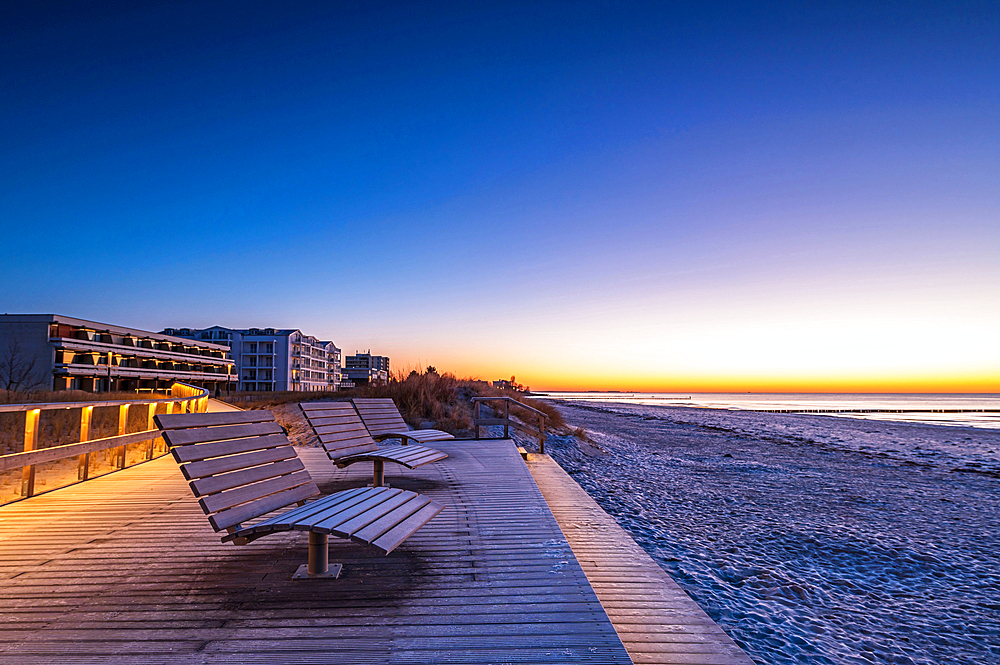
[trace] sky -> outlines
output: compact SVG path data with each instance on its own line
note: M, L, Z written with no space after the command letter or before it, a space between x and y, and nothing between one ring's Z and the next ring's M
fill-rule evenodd
M14 3L0 19L0 221L5 250L0 278L0 312L58 314L145 329L212 326L296 328L342 347L388 355L397 370L433 365L462 377L510 377L537 390L1000 392L1000 5L994 2L800 3L529 2L475 3L205 2Z

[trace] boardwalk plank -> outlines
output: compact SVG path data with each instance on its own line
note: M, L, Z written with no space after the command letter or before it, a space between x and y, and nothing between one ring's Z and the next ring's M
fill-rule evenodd
M501 663L627 663L631 661L511 441L446 442L449 465L427 465L391 483L446 504L446 509L387 556L344 540L330 543L330 559L346 564L340 580L296 583L288 579L300 562L305 533L277 533L243 548L222 543L208 524L173 459L166 457L0 509L0 617L6 628L0 661L14 665L42 663ZM371 478L363 468L336 469L322 449L303 449L299 454L324 494L364 486Z

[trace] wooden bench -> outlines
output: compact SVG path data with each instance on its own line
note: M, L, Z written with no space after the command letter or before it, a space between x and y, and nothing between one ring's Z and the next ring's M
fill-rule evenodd
M154 418L199 503L216 531L227 531L222 541L242 545L272 533L292 530L309 531L308 563L299 567L292 579L338 577L342 566L328 564L328 537L332 535L374 547L388 554L444 508L443 504L411 491L378 487L350 489L309 501L321 493L270 411L243 411L239 412L158 415ZM292 504L299 506L273 517L247 523Z
M299 405L330 458L341 468L357 462L373 461L373 485L377 487L384 485L384 462L392 462L411 469L447 458L446 453L420 445L399 445L378 447L352 405L347 402L306 402Z
M452 439L455 437L444 431L433 429L410 430L392 399L388 398L356 398L352 401L365 426L372 437L377 441L388 439L399 438L404 445L408 439L420 443Z

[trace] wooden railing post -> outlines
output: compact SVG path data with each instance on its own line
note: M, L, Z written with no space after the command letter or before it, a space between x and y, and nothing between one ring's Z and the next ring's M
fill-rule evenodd
M480 406L481 402L475 400L474 405L474 411L475 433L475 439L478 440L480 439L480 428L479 424L480 414Z
M79 439L81 442L89 440L90 428L93 406L84 406L81 410L81 415L80 434ZM90 452L79 455L78 462L78 480L83 481L88 479L89 473Z
M123 435L126 433L129 408L128 404L119 405L118 424L118 435ZM115 451L116 461L116 468L121 469L125 468L126 456L126 446L123 445Z
M509 440L509 428L510 402L507 398L504 401L504 438Z
M40 417L40 409L32 409L25 412L24 452L35 450L38 439L38 428ZM34 494L35 472L35 465L29 465L22 468L22 480L21 495L28 498Z
M538 419L539 441L539 452L544 454L544 450L546 437L545 430L545 417L539 414Z
M147 410L147 423L146 430L156 430L157 428L154 421L154 417L156 408L156 402L149 402ZM147 454L147 460L153 460L155 443L157 437L153 436L149 441L149 446Z

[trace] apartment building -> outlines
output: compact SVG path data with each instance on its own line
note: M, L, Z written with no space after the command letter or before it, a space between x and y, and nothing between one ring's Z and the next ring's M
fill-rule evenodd
M355 385L362 385L379 382L384 383L389 381L389 358L384 356L372 355L370 350L365 353L355 352L357 354L345 357L343 372L344 379Z
M341 351L332 341L324 341L304 334L298 329L253 328L236 329L214 326L206 329L170 328L163 332L185 338L207 341L228 346L236 365L236 371L239 378L238 391L324 391L337 390L342 382Z
M175 381L222 391L236 381L235 365L226 346L207 341L186 339L169 335L51 314L5 315L0 316L0 387L11 385L16 389L81 390L90 392L159 390L166 389Z

